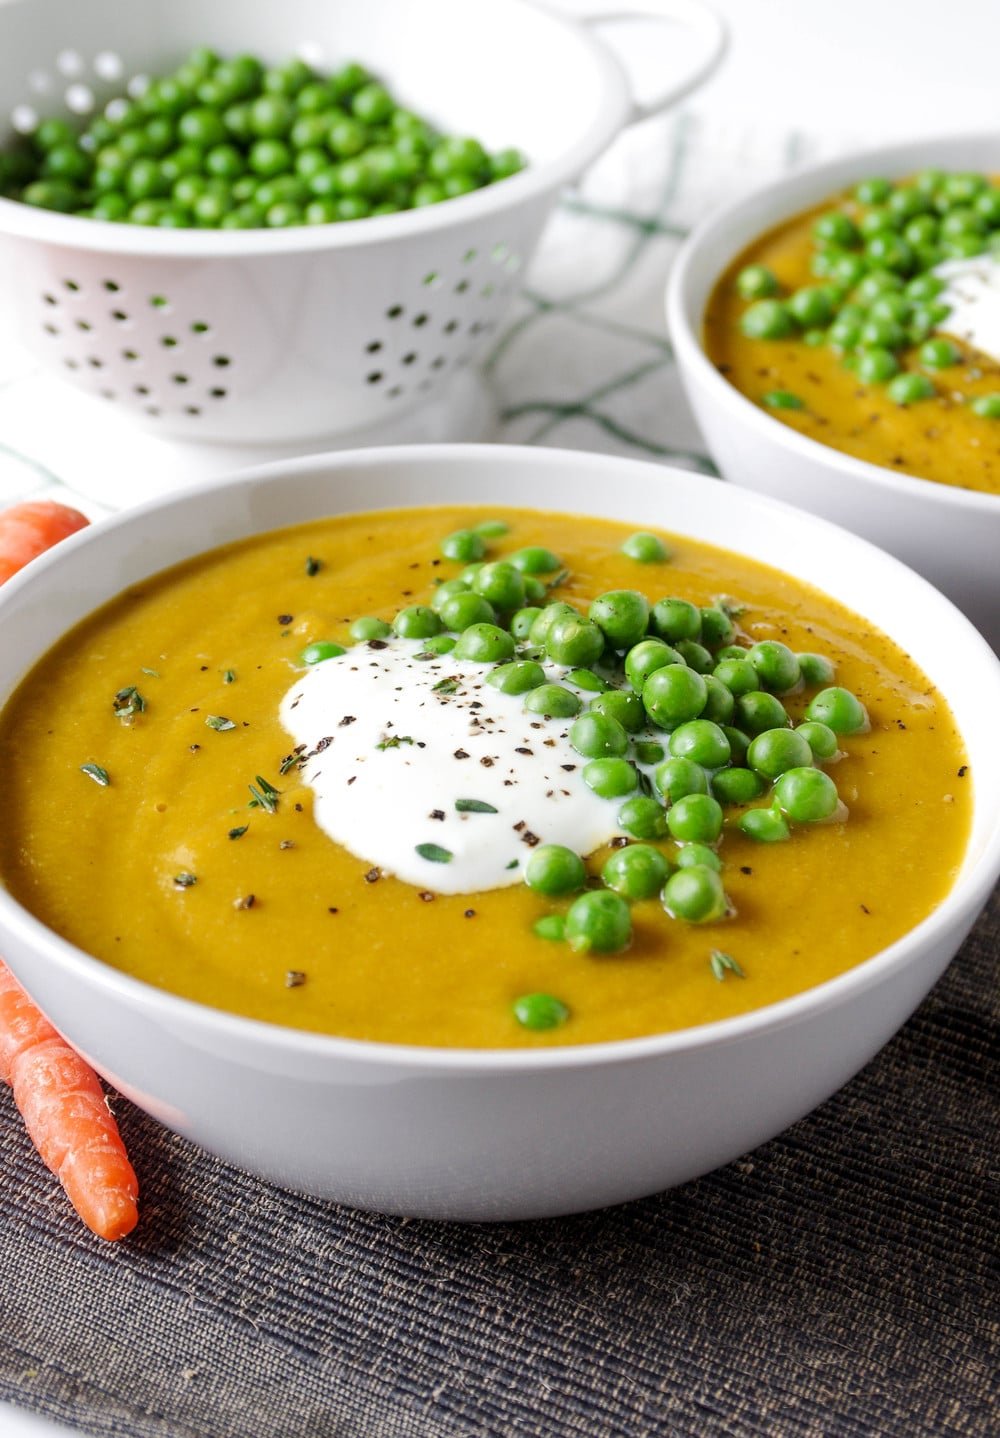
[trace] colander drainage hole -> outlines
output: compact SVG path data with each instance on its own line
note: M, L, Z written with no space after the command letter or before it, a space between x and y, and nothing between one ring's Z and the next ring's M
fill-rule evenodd
M227 390L223 388L211 388L209 392L210 397L217 399L225 398L227 394Z
M102 389L100 392L100 396L105 399L113 401L116 397L115 391L108 389Z
M415 352L410 352L402 357L402 363L407 366L413 364L416 360L418 356Z
M43 301L50 306L58 306L58 301L55 296L49 293L43 293Z
M460 322L456 319L449 320L443 328L445 334L453 334L459 327Z
M386 310L386 317L390 319L395 319L400 317L404 312L404 306L396 304Z
M118 282L110 279L103 280L103 286L106 291L110 293L117 293L121 287Z
M103 361L96 357L90 356L87 361L88 365L92 368L97 369L103 368Z
M196 321L191 324L190 328L192 333L202 335L209 333L210 327L206 322L200 321Z
M387 398L392 399L399 397L403 392L402 386L396 385L387 391Z
M368 384L376 384L381 382L384 377L383 372L379 371L372 371L366 377Z
M471 287L468 280L463 279L455 285L455 293L464 293Z
M173 383L179 385L185 385L189 383L189 376L182 373L174 373L171 377Z
M228 356L222 355L213 356L212 363L217 367L223 368L227 367L231 364L231 360Z
M43 325L44 332L50 335L55 336L59 335L60 332L57 326L49 323Z
M382 342L379 340L373 340L366 347L366 353L373 354L382 350Z
M134 362L139 360L139 353L131 349L126 349L121 352L123 359L130 362Z
M87 321L83 319L79 319L74 322L77 329L84 332L88 332L92 329L92 325Z
M177 347L178 341L176 337L168 335L161 336L160 342L161 346L168 348Z
M141 396L145 396L150 394L150 390L148 386L142 384L133 386L133 392Z
M439 355L432 360L431 362L430 369L439 370L445 366L446 362L445 357Z
M425 313L417 314L412 321L413 326L418 328L423 326L428 322L429 316Z
M156 405L149 405L144 407L144 412L149 415L155 417L159 416L161 414L161 410Z
M80 287L79 283L71 279L65 279L63 283L65 288L69 291L75 293L80 291Z
M116 322L123 323L128 321L129 317L127 313L121 310L115 310L111 311L111 316Z
M69 369L74 370L79 368L79 362L72 358L65 358L64 363L65 367Z
M186 406L184 412L186 414L192 416L199 416L202 412L200 408L196 406Z
M161 295L153 295L149 297L148 302L151 307L159 309L166 309L170 306L167 298Z

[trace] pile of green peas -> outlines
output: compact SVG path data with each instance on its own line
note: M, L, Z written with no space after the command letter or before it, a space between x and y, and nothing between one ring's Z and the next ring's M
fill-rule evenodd
M428 121L397 103L386 87L356 62L323 76L298 58L271 68L249 54L226 59L201 47L173 72L153 80L140 96L118 98L80 131L61 118L43 119L23 142L0 153L0 196L50 210L102 220L171 228L257 229L335 223L422 207L465 194L517 173L525 165L523 154L511 148L489 154L475 138L439 134Z
M692 924L715 923L731 912L723 881L725 830L732 826L760 844L788 841L795 827L846 816L834 782L822 766L840 755L840 738L868 730L868 712L855 694L835 684L835 666L822 654L798 653L776 639L753 642L738 630L732 600L702 607L676 595L652 602L638 589L609 591L582 609L554 596L569 576L559 557L545 546L526 546L493 560L489 546L509 531L504 520L489 520L443 538L440 555L463 567L456 576L439 582L428 603L407 605L390 620L367 615L354 620L348 633L356 643L395 636L420 640L423 653L494 665L485 680L505 694L523 696L524 709L544 721L569 722L568 738L583 761L580 778L593 792L618 804L617 824L622 836L597 875L589 874L582 856L566 846L545 843L533 849L523 871L526 886L545 900L568 900L565 912L548 912L533 925L538 938L567 943L578 953L611 954L627 948L632 938L631 904L657 898L672 919ZM567 1021L570 1009L556 996L532 993L516 1000L513 1015L525 1028L546 1029ZM627 537L621 550L643 568L657 569L669 561L669 552L657 535L641 533ZM309 665L347 651L330 640L308 645L300 659ZM794 724L782 698L814 689L800 722Z
M885 385L888 398L902 407L932 398L940 392L934 377L967 359L959 345L934 333L951 311L940 299L946 283L932 271L943 261L989 254L1000 260L1000 187L979 173L948 173L930 168L901 183L878 177L864 179L841 204L822 213L813 224L812 271L820 282L786 294L772 271L763 265L749 265L736 276L737 292L749 303L740 320L744 335L758 340L800 339L809 346L830 346L864 385ZM973 397L968 406L983 419L1000 419L1000 392ZM803 398L787 390L774 390L763 396L763 403L773 409L804 409Z

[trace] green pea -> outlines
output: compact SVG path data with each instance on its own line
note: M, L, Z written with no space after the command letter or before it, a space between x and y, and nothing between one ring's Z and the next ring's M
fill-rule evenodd
M525 698L524 707L527 711L544 715L549 718L569 718L579 713L582 707L582 702L578 695L561 685L552 683L545 683L530 690Z
M699 716L704 708L707 696L707 688L704 678L683 664L669 664L654 671L644 683L642 691L643 704L651 720L659 727L668 730Z
M681 799L689 795L708 794L708 778L703 768L691 759L672 757L659 765L654 774L654 781L659 791L668 803L675 804Z
M561 601L555 601L543 607L533 622L529 634L531 644L538 647L543 647L548 637L549 630L558 618L569 616L579 617L578 612L570 605Z
M678 652L659 639L648 639L642 641L629 650L625 660L625 670L628 681L634 690L641 691L646 681L653 672L668 665L682 662Z
M672 836L679 841L714 842L721 833L723 817L719 802L708 794L693 793L681 797L667 810L667 825Z
M860 238L858 230L850 216L841 211L829 211L819 217L813 226L813 236L819 243L836 245L845 248L850 248L859 243Z
M510 525L505 521L500 519L492 518L480 522L474 526L474 531L487 540L503 537L510 531Z
M591 713L604 715L616 721L629 733L636 733L646 725L646 714L639 695L622 690L608 690L591 701L589 708Z
M888 348L876 346L865 349L859 354L857 372L859 380L865 384L885 384L899 372L899 363L892 351Z
M470 592L470 586L461 579L451 579L443 582L436 587L430 601L431 607L440 612L445 602L456 595Z
M588 693L600 694L606 691L608 687L607 683L591 669L577 668L568 672L565 676L565 682Z
M970 401L970 409L979 417L992 420L1000 420L1000 393L993 393L978 396Z
M615 892L628 901L637 902L652 898L660 892L669 874L669 865L662 852L650 844L632 844L613 853L602 868L601 877L607 888Z
M974 257L982 253L986 247L986 237L980 234L964 231L953 235L942 241L940 248L940 254L944 259L967 258Z
M310 666L332 658L342 656L347 652L344 647L330 641L316 641L304 647L299 656L302 663Z
M855 297L859 305L867 306L889 293L902 292L905 287L905 282L901 276L887 269L878 269L870 272L857 288ZM860 314L852 314L852 318L861 318Z
M54 180L39 180L31 183L22 190L20 198L23 203L39 208L47 209L57 212L70 213L79 207L81 199L80 192L71 184Z
M624 756L628 748L628 736L625 729L615 718L591 710L576 719L569 731L569 740L575 750L585 758L597 758L605 756Z
M959 206L946 213L941 219L940 230L942 237L951 238L968 233L983 235L987 229L987 223L975 208Z
M565 614L557 617L550 625L544 642L547 653L553 662L571 667L588 666L601 656L604 646L604 637L598 626L582 616L575 614Z
M490 563L485 563L475 576L473 583L473 590L485 599L498 610L515 610L523 605L525 597L523 577L518 569L507 561L497 561Z
M545 672L540 664L529 660L519 660L499 666L487 676L487 682L502 692L509 694L522 694L546 684Z
M637 763L651 766L661 763L664 759L666 752L662 744L650 741L634 741L634 756Z
M669 597L656 602L649 614L650 626L658 637L672 644L681 639L700 639L702 627L702 613L698 607L683 598Z
M770 729L782 727L788 724L788 717L779 699L770 693L761 691L745 693L736 699L736 716L739 724L751 737Z
M806 710L806 718L824 723L838 736L867 731L870 727L868 715L864 706L852 692L840 686L832 686L821 691L811 700Z
M554 844L543 844L532 851L525 866L524 881L531 890L550 897L556 897L580 890L586 881L586 871L583 861L577 853L565 846Z
M510 631L515 639L521 642L528 642L532 626L535 620L542 612L540 608L533 606L529 606L518 609L511 618L510 625Z
M486 551L486 544L482 537L473 530L460 530L446 536L440 543L441 554L446 558L465 564L482 559Z
M737 826L746 837L762 843L780 842L790 838L790 831L787 823L780 811L773 808L755 808L747 811L738 819Z
M787 338L793 334L796 326L792 315L784 303L775 299L762 299L752 304L740 319L740 327L745 336L752 339L774 340Z
M774 409L788 411L805 409L805 404L801 397L788 390L771 390L761 396L761 403L766 407Z
M554 573L562 568L561 560L550 550L540 546L529 546L516 551L509 556L509 562L523 574L536 575Z
M350 637L358 642L376 639L383 639L392 633L392 627L380 618L368 616L362 616L352 622L349 629Z
M1000 188L993 187L979 192L974 201L974 208L976 212L986 223L991 229L1000 226Z
M648 532L637 532L628 537L621 545L621 552L637 562L647 564L664 562L670 558L670 553L662 540L657 536Z
M902 407L934 397L936 391L934 384L927 376L917 373L902 373L890 382L887 388L887 394L892 402Z
M496 616L493 606L479 594L467 591L446 597L443 602L435 606L445 627L453 631L462 631L474 623L495 623Z
M840 317L830 326L827 336L832 347L838 350L846 352L854 348L859 341L861 330L861 322L849 317Z
M828 774L814 767L797 767L786 770L776 782L774 788L774 799L786 817L794 822L818 822L833 816L839 808L840 802L835 784Z
M628 904L621 896L608 889L585 892L574 900L566 914L566 938L573 951L584 953L611 953L623 951L631 941L631 918Z
M676 868L681 869L695 867L705 867L721 874L723 866L722 860L714 849L703 843L692 842L683 844L678 850L676 856Z
M600 797L609 798L625 797L635 791L638 785L638 775L633 765L623 758L610 756L591 760L583 767L582 776L585 783Z
M204 106L190 109L179 118L177 130L179 140L206 149L226 141L227 133L221 117L215 109Z
M664 907L671 917L692 923L714 922L724 917L728 910L728 903L720 876L715 870L703 865L697 865L679 869L667 880L663 890L662 900Z
M676 646L677 653L686 665L700 675L707 676L711 674L715 661L709 650L695 640L683 639L677 641Z
M808 720L796 726L796 732L808 743L813 759L826 760L834 757L838 751L838 742L836 734L827 724L814 720Z
M933 198L939 189L945 177L942 170L935 168L926 168L918 173L914 180L915 186L925 194Z
M905 329L898 321L888 318L871 317L862 324L859 335L859 341L863 346L883 348L894 350L904 346L907 338Z
M918 253L923 246L932 245L937 241L939 235L940 227L937 220L931 214L921 214L909 221L903 231L903 237Z
M442 628L442 621L436 612L428 606L414 605L400 610L393 620L393 630L399 637L422 639L438 634Z
M867 262L862 256L855 254L844 254L836 256L828 271L828 277L846 290L852 290L861 282L868 270Z
M565 938L565 920L562 915L550 914L537 919L532 927L533 933L538 937L548 941L562 942Z
M797 291L785 302L795 321L803 328L824 326L832 320L834 309L834 298L828 286L808 286Z
M545 603L548 593L545 583L536 576L525 574L523 578L526 604L533 606L540 607Z
M766 786L764 780L751 769L738 766L733 766L718 770L711 778L711 793L721 804L742 805L750 802L764 791Z
M515 649L513 637L505 630L488 623L478 623L470 626L463 631L459 638L454 651L456 658L485 663L500 663L513 657Z
M915 301L926 301L935 299L945 289L945 281L935 275L926 273L915 276L906 286L906 294Z
M545 993L538 992L519 996L512 1004L513 1015L521 1026L532 1031L544 1031L561 1026L569 1019L570 1011L566 1004L556 997Z
M921 364L927 367L935 369L952 367L962 362L963 357L961 349L950 340L944 338L928 339L920 348L918 357Z
M650 614L649 604L644 595L635 590L617 590L607 592L593 601L588 610L588 618L596 624L614 647L624 649L635 645L645 634Z
M830 685L835 677L835 666L829 658L823 655L808 652L797 654L800 673L803 682L808 685L819 684Z
M807 740L795 730L780 728L759 733L752 741L748 749L747 760L751 768L768 779L775 779L788 770L810 765L812 761L812 752Z
M666 817L662 806L654 797L643 795L635 795L625 801L618 813L617 820L618 826L626 833L638 839L656 839L664 837L667 832Z
M733 717L735 706L734 696L729 689L712 674L704 674L706 689L706 702L701 715L701 720L709 720L718 725L724 725Z
M799 683L800 673L798 660L789 647L779 641L766 640L753 644L747 652L747 658L757 672L763 686L775 693L786 693Z
M248 165L255 174L262 177L273 177L284 173L292 166L291 151L283 141L275 139L261 139L254 143L248 154Z
M738 727L724 724L723 729L730 744L732 759L733 764L742 764L745 760L751 737Z
M736 287L740 296L747 301L773 297L779 293L780 287L778 280L771 270L761 265L752 265L741 270L736 279Z
M734 631L734 626L728 614L720 606L709 606L701 609L701 642L712 651L731 641Z
M761 678L752 662L746 656L749 651L741 650L741 657L721 659L716 665L712 674L736 697L749 692L757 691L761 686Z
M433 654L442 655L452 652L456 646L456 639L444 633L428 637L423 644L423 649Z
M668 749L673 757L689 759L707 769L720 768L729 762L731 753L729 741L721 727L716 723L702 719L696 719L682 724L671 732Z

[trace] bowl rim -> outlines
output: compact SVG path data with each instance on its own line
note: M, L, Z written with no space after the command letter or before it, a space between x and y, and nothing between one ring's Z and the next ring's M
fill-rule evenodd
M679 362L719 402L768 439L814 465L821 462L895 495L996 518L1000 495L945 484L859 459L785 425L753 402L719 373L705 351L698 330L705 310L703 305L696 318L692 316L691 293L697 279L696 270L701 248L729 229L738 229L746 214L770 199L770 217L755 231L759 235L802 210L801 192L831 176L830 199L849 182L852 174L859 179L874 166L906 172L933 148L949 149L997 140L994 132L978 130L854 149L813 164L806 164L756 187L707 215L687 237L676 257L666 284L665 307L668 328ZM709 295L726 267L747 244L739 241L708 285Z
M586 24L535 0L494 0L530 20L559 27L565 41L576 41L594 62L601 89L592 106L590 122L570 146L546 162L529 160L523 171L470 193L416 210L313 226L303 225L276 230L231 230L165 229L136 226L52 212L0 197L0 238L13 237L95 254L184 259L236 259L348 249L431 235L450 226L474 223L516 206L537 201L573 179L603 151L630 118L633 104L625 69L610 47Z
M58 935L0 886L0 932L12 933L32 956L22 970L30 993L30 967L41 952L42 960L163 1023L171 1021L235 1044L258 1046L311 1061L347 1062L483 1074L514 1075L629 1063L743 1041L849 1002L907 963L913 949L927 950L957 926L967 930L986 902L1000 870L1000 802L995 824L976 860L966 861L945 897L922 921L889 945L836 976L786 998L729 1018L646 1036L541 1049L449 1048L349 1038L303 1030L239 1015L179 996L121 972ZM416 459L430 464L475 465L478 460L556 468L568 465L600 472L620 465L671 484L702 485L720 482L676 467L614 455L542 447L477 444L413 444L301 456L249 468L152 499L85 528L33 562L0 589L0 625L9 596L46 579L68 553L102 544L105 536L123 528L140 527L166 510L184 508L205 495L272 484L311 470L361 470ZM903 571L958 623L1000 681L1000 660L968 619L924 578L885 551L838 525L769 496L733 486L732 495L749 509L787 516L821 536L831 533L874 555L891 571Z

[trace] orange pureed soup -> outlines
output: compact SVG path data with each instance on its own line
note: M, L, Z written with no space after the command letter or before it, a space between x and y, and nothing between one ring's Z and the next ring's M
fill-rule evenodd
M854 457L901 473L1000 496L1000 361L979 347L1000 252L990 247L1000 234L1000 186L984 177L931 173L903 181L872 180L776 226L743 250L717 282L705 310L703 339L706 353L727 380L776 419L808 437ZM983 269L984 283L966 272L946 281L948 267ZM959 302L951 286L957 285L967 298ZM769 337L746 331L771 329Z
M663 536L664 556L642 563L622 552L626 526L577 515L450 508L343 516L267 534L198 557L132 588L73 629L31 672L0 715L0 754L6 789L0 876L13 895L60 934L113 967L172 992L242 1015L331 1034L424 1045L506 1047L605 1041L671 1030L736 1015L815 985L868 957L918 923L947 892L960 865L970 822L971 786L960 737L941 697L892 641L817 591L753 561L679 537ZM539 918L567 915L579 895L546 896L520 881L540 837L504 822L495 842L518 882L477 892L442 893L440 855L418 884L392 877L375 852L352 852L318 826L309 767L278 715L282 699L336 664L358 673L385 660L385 640L353 644L348 628L360 615L391 619L401 607L427 604L464 566L442 555L441 537L487 522L490 563L532 545L553 550L561 569L532 576L528 589L585 611L594 597L617 589L685 600L673 616L712 610L699 624L713 656L689 639L670 658L689 690L718 689L697 671L716 667L722 637L742 651L765 640L826 657L868 712L870 729L838 737L839 757L821 762L845 806L824 823L793 822L784 842L756 842L738 827L747 805L724 803L721 835L712 841L728 908L712 923L687 922L666 912L658 893L629 904L630 938L618 952L587 952L535 932ZM400 834L406 820L407 769L462 696L456 654L432 653L416 642L412 670L435 665L427 728L363 733L362 711L330 713L329 746L352 744L368 765L391 761L393 778L365 832ZM569 733L573 720L527 711L518 780L532 784ZM501 823L476 790L492 742L467 754L468 824ZM563 1021L544 1031L523 1026L516 1001L538 993L559 1000ZM600 890L605 861L638 841L624 834L586 857L588 892ZM489 726L492 688L485 680L465 717L470 734ZM796 684L780 701L796 724L823 685ZM306 668L299 655L316 641L337 641L348 653ZM590 668L631 693L610 645ZM568 794L583 786L584 758L574 754L558 780ZM662 833L647 841L674 869L685 845ZM585 707L596 695L579 674L561 685ZM428 808L416 837L432 842L447 829ZM627 743L660 743L668 758L672 732L652 728ZM644 797L660 798L648 751ZM769 781L748 807L766 808L773 797ZM519 662L535 663L529 634ZM575 619L566 632L591 632Z

